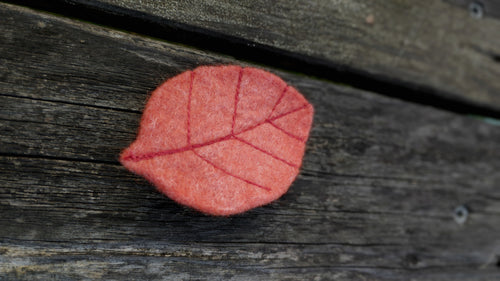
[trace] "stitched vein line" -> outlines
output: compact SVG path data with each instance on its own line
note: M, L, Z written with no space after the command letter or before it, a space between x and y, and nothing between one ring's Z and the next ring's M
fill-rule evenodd
M239 100L239 95L240 91L241 83L243 72L243 68L240 68L239 73L237 86L235 95L234 110L232 119L232 123L231 134L234 134L234 130L236 119L237 108Z
M268 116L267 119L269 119L272 115L283 98L289 87L290 86L286 85L280 96L275 104L272 109L272 110Z
M264 124L269 123L271 124L271 121L273 121L291 114L304 109L308 107L308 103L303 106L298 108L269 119L263 121L236 134L232 133L226 136L215 139L204 143L196 144L189 144L188 146L175 149L173 149L157 152L147 153L140 155L132 155L124 156L122 160L129 160L137 162L137 161L146 160L160 156L163 156L183 152L194 149L214 144L223 141L228 140L238 135L243 133L254 129Z
M194 71L192 71L190 77L191 75L189 91L188 96L187 115L187 141L188 145L191 145L191 141L190 137L191 133L190 128L190 121L191 103L192 92L194 80Z
M234 136L230 135L229 135L224 137L218 138L208 142L197 144L192 145L188 145L188 146L175 149L168 150L157 152L144 154L135 156L136 155L129 155L122 158L125 160L130 160L136 162L143 160L146 160L161 156L169 155L183 152L210 145L230 139Z
M239 138L235 136L234 139L235 139L265 154L283 163L295 168L299 168L297 167L299 166L292 163L271 153L254 145L247 141L243 139Z
M198 156L201 159L215 168L227 174L228 175L243 181L250 184L258 187L268 191L270 191L272 190L268 187L263 186L248 180L231 173L232 172L227 171L224 169L220 167L206 158L197 153L195 150L192 150L194 154Z
M301 142L305 142L306 141L302 138L293 134L278 126L271 121L268 122L268 123L277 129L281 131L290 137L297 140Z
M294 113L304 109L308 107L310 105L308 104L304 104L304 105L288 112L281 114L272 118L267 119L266 121L273 121L281 118Z
M310 104L305 104L305 105L285 113L279 115L269 119L267 119L253 126L247 128L235 134L236 136L243 133L254 129L262 125L267 123L271 123L273 121L281 118L299 111L304 109L308 107L309 105ZM305 142L305 140L302 140L302 142Z

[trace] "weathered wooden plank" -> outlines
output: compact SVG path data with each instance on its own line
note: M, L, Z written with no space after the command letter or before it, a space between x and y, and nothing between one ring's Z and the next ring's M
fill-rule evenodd
M0 248L9 259L29 259L21 265L0 264L0 270L4 268L16 268L7 277L18 280L34 280L22 277L28 272L38 272L39 276L54 280L52 272L56 269L61 280L101 279L154 280L196 280L254 280L260 278L268 280L302 280L307 276L317 280L394 280L394 273L410 278L414 276L419 280L482 280L477 278L477 269L457 265L455 271L445 271L440 267L422 269L417 271L397 269L399 257L393 254L399 250L388 246L308 245L273 245L258 243L235 244L197 243L193 245L159 244L142 243L140 250L135 243L126 243L115 245L108 243L90 245L70 243L39 242L34 245L29 244L21 246L13 244ZM494 269L485 268L481 270L483 280L495 280L498 276ZM359 265L358 259L372 260L374 264L385 264L381 266ZM407 264L414 264L420 262L410 255ZM304 263L311 264L311 260L315 262L314 266L304 266Z
M492 16L479 19L467 9L460 7L472 1L410 1L389 1L385 0L367 1L344 0L335 2L294 0L276 1L219 1L89 0L47 1L21 1L44 7L62 4L80 6L75 10L85 7L109 14L124 16L121 27L143 32L159 31L153 34L168 40L184 40L205 48L222 49L234 56L246 58L251 51L244 46L250 45L269 54L262 57L262 63L273 63L282 66L305 62L337 71L330 73L324 69L314 75L327 75L329 79L336 79L363 88L374 81L389 81L395 85L403 85L409 89L421 89L416 91L400 91L394 94L392 89L387 89L386 94L399 96L405 99L427 99L438 96L447 100L461 101L500 111L500 49L500 20ZM494 14L495 1L480 1L487 14ZM126 25L132 19L139 19L133 26ZM179 36L187 31L189 39ZM206 40L207 34L218 39ZM259 55L255 55L250 59L259 60ZM79 15L88 18L87 11ZM345 77L345 73L351 73L354 77ZM91 19L107 18L101 15ZM220 47L231 44L231 48Z
M500 277L496 264L500 249L500 196L498 188L500 181L500 127L474 119L400 101L310 78L271 69L300 90L314 104L316 111L313 129L301 175L287 194L273 204L230 218L207 217L178 205L158 193L142 179L126 171L117 161L118 154L133 138L147 94L162 80L199 64L242 63L232 59L52 16L0 3L0 74L0 276L17 280L125 279L143 280L164 279L303 280L315 279L378 280L494 280ZM465 204L470 212L465 223L458 224L453 217L454 208Z

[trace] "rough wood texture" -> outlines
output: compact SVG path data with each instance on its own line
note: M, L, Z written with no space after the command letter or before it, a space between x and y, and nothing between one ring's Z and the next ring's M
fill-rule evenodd
M243 39L247 44L273 48L291 53L315 64L325 64L335 69L349 69L386 81L430 89L445 98L467 102L500 111L500 53L500 19L493 17L476 18L468 9L461 8L473 1L453 0L448 2L431 0L419 1L406 0L402 1L355 1L349 0L333 1L306 1L302 0L266 1L202 1L68 0L64 1L96 7L109 13L145 18L158 26L165 25L188 30L194 29L217 36ZM483 3L485 15L493 14L497 3L493 1L477 1ZM412 98L407 91L398 93L404 98Z
M485 17L492 17L500 19L500 0L444 0L450 3L455 4L469 10L469 13L474 17L479 19Z
M316 114L302 173L287 194L273 204L230 218L208 217L177 205L157 192L144 180L126 171L117 161L118 153L133 140L143 106L149 92L164 79L201 64L241 63L228 58L61 18L10 5L0 4L0 184L0 280L199 280L498 280L500 276L497 259L500 254L500 173L500 128L482 121L400 101L295 74L273 71L298 88L316 108ZM458 224L452 211L458 206L466 206L470 212L464 224Z

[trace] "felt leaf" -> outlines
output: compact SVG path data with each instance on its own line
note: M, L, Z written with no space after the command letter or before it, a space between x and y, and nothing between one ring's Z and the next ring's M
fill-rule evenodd
M165 82L153 92L144 110L137 139L121 153L120 161L125 167L149 180L162 192L175 201L211 215L229 215L243 212L252 208L266 204L278 198L285 193L298 174L312 121L313 109L300 93L274 74L254 68L244 68L237 66L204 66L183 73Z

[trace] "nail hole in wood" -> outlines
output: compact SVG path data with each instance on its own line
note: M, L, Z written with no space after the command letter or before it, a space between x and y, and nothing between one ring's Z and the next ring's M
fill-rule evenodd
M469 5L469 12L472 17L478 19L482 18L484 13L484 8L482 3L478 2L471 2Z
M466 221L468 217L469 213L469 211L467 207L463 205L456 207L454 211L454 220L459 224L464 224Z

